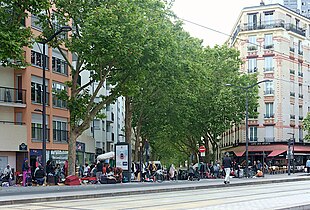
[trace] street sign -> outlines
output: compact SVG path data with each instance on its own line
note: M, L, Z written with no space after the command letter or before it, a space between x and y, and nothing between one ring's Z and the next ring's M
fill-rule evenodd
M200 146L199 149L200 154L201 153L205 153L206 152L206 148L204 146Z

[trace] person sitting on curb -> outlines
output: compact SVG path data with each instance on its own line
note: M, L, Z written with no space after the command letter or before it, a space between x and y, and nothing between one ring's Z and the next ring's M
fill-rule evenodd
M46 175L45 175L43 167L41 165L37 165L39 166L35 169L34 176L34 177L38 185L42 185L45 184Z
M9 164L8 164L6 168L4 169L3 174L2 181L8 182L10 187L11 185L12 187L12 181L13 175L12 170Z

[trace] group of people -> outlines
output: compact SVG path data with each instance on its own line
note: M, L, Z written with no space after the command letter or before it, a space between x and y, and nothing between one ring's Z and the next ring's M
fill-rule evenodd
M117 180L115 181L121 182L123 177L122 174L122 170L121 168L113 167L108 163L103 161L104 160L101 160L96 163L92 163L90 166L88 163L86 163L82 166L79 169L79 176L82 177L96 177L96 183L100 183L100 179L102 175L107 176L112 176Z
M37 160L36 165L36 166L34 170L32 170L27 158L26 158L23 163L22 168L22 178L23 176L22 184L23 186L27 186L32 184L32 181L34 181L39 185L43 185L47 183L56 185L64 180L64 179L67 175L68 168L68 164L67 160L62 168L59 164L53 164L53 162L49 160L46 163L46 170L44 170L44 168Z

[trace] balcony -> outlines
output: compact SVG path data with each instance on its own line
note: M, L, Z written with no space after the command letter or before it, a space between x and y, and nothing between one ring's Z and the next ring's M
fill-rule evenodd
M274 94L274 90L272 89L264 91L264 95L273 95Z
M248 69L248 73L253 73L257 72L257 67L252 68L254 69Z
M265 67L264 70L264 72L273 72L274 71L274 67Z
M290 92L290 97L295 97L295 92Z
M247 47L248 51L253 51L257 50L257 46L249 46Z
M264 114L264 118L269 119L270 118L274 118L274 114Z
M300 99L304 98L303 97L303 94L298 94Z
M295 119L295 115L290 115L290 119Z
M114 113L110 111L107 111L106 116L106 121L110 122L114 122Z
M68 136L69 132L65 130L63 130L53 129L53 142L56 143L68 143L68 138L69 134Z
M295 70L291 69L290 70L290 74L294 75L295 74Z
M32 127L31 129L32 135L31 133L32 141L35 142L42 142L43 138L43 128L37 127ZM46 129L46 141L49 142L50 130L51 129Z
M0 121L1 144L1 150L4 151L19 151L19 145L23 143L27 144L27 128L25 124L24 126L24 123L13 122L5 121Z
M26 107L26 90L19 89L6 87L0 87L0 105L2 106L21 107L21 108Z
M275 142L275 137L264 137L264 142Z
M258 138L256 137L250 137L249 140L251 142L257 142L258 140Z
M256 23L252 23L250 24L246 23L240 26L240 31L246 31L257 30L266 29L281 28L285 29L285 30L293 32L305 37L306 36L305 32L306 31L301 28L293 24L289 23L284 23L286 22L282 19L277 19L279 20L267 21L261 21Z
M114 142L114 133L110 132L106 132L106 141L109 142Z
M274 48L274 44L267 44L269 45L264 45L264 49L273 49Z
M303 73L302 72L298 72L298 76L301 77L303 77Z

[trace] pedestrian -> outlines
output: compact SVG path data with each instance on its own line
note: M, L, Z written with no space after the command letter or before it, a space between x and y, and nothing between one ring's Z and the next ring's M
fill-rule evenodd
M96 167L96 179L98 182L99 183L101 175L102 175L103 171L103 162L102 161L98 161Z
M85 162L85 165L83 171L83 177L89 177L90 171L90 167L87 162L86 164Z
M7 181L9 184L9 186L12 186L12 181L13 175L12 170L9 164L8 164L6 168L4 169L3 174L2 181Z
M232 165L232 161L230 157L229 158L229 153L226 153L224 158L223 161L223 165L225 172L225 177L224 184L229 184L230 182L230 173Z
M214 173L214 177L217 178L219 177L220 166L218 162L216 160L213 167Z
M35 169L34 176L35 179L38 185L44 185L46 181L46 174L44 172L43 168L39 163L39 166Z
M170 180L175 180L175 174L176 170L174 166L174 164L171 164L169 171L169 174Z
M310 159L308 157L308 160L306 162L307 173L310 173Z
M25 158L22 166L23 178L23 186L26 186L26 181L27 173L29 173L30 167L28 162L28 158Z
M188 180L191 180L192 181L194 177L195 170L194 169L193 163L192 162L189 168L189 173Z

